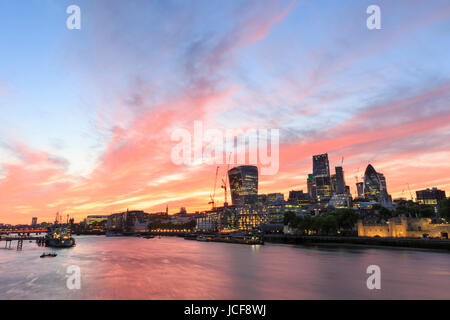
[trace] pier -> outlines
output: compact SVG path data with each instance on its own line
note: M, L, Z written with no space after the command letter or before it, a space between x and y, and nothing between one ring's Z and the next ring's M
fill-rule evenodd
M26 237L0 237L0 242L5 242L5 246L4 249L12 249L12 245L13 241L17 241L17 245L15 246L17 251L21 251L23 246L23 242L26 241L34 241L40 246L46 245L45 244L45 237L41 236L28 236Z

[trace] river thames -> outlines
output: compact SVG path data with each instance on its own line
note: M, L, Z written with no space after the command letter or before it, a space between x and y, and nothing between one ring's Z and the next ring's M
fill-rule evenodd
M305 246L278 244L247 245L190 241L174 237L165 237L150 239L128 237L76 236L77 246L69 249L54 249L38 247L35 243L25 243L22 251L0 249L0 299L256 299L450 299L450 254L444 251L415 250L409 249L348 246ZM381 290L369 290L365 284L369 275L365 272L369 265L378 265L381 269ZM81 273L81 289L68 289L66 284L68 277L67 268L72 265L78 266ZM39 258L43 251L58 253L56 258Z

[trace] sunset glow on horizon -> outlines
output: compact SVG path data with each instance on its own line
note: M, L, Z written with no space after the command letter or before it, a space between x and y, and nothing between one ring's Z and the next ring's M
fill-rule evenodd
M382 11L382 30L368 30L366 9L373 1L328 1L326 6L314 1L126 1L73 1L30 1L27 5L12 1L0 4L1 65L0 72L0 109L3 121L0 131L0 223L30 223L33 216L40 222L53 220L57 212L82 220L85 216L135 210L177 212L184 206L189 213L210 209L217 164L175 165L171 159L171 150L176 144L170 137L174 129L183 128L193 132L194 121L201 121L207 127L221 130L263 128L280 130L279 170L277 175L259 176L259 194L283 192L286 199L290 190L306 190L306 178L312 171L312 155L329 153L331 171L343 163L345 180L353 196L369 162L386 177L388 192L394 197L415 198L415 191L435 187L450 192L450 4L446 1L396 1L377 1ZM75 2L82 10L81 30L67 30L65 8ZM225 164L220 166L215 198L220 206L224 203L224 194L219 183L229 167Z

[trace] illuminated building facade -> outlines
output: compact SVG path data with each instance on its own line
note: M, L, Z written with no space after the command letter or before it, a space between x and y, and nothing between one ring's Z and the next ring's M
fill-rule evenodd
M389 219L386 223L366 223L359 219L357 224L358 228L358 237L391 237L400 238L404 237L413 238L422 238L426 233L428 237L439 238L443 238L448 239L448 235L450 232L450 224L442 224L431 223L431 219L427 218L409 218L402 216Z
M107 217L107 223L106 223L108 231L117 232L139 232L147 226L149 221L150 215L142 211L127 211L126 212L118 213L113 214Z
M338 209L346 208L350 208L352 205L352 197L351 197L350 193L337 194L337 193L333 195L328 204L329 207L332 207Z
M357 184L356 182L357 193L357 197L360 198L364 198L364 183L362 182L358 182Z
M331 187L332 193L336 193L337 187L337 183L336 176L337 175L333 174L331 176Z
M336 187L335 192L338 194L342 194L346 193L346 192L343 168L341 167L335 167L335 172L336 172L335 176L336 182Z
M309 174L307 180L307 191L311 199L316 199L316 194L314 184L314 178L313 174Z
M267 202L272 203L279 202L283 202L284 200L284 194L280 193L272 193L267 195Z
M246 165L233 168L228 171L232 202L233 206L241 206L250 204L254 204L257 202L258 186L258 170L256 166L250 166Z
M208 213L203 216L196 218L196 230L202 232L214 232L218 231L219 219L219 214L215 212L214 213L210 212L212 213Z
M267 213L267 206L253 206L247 205L239 208L237 218L237 229L244 231L255 231L253 230L258 229L263 225L269 223L269 216Z
M365 171L364 182L364 194L366 200L380 203L382 205L392 205L392 201L390 196L387 191L386 179L382 173L376 172L373 166L369 164Z
M313 187L315 191L315 196L316 200L320 203L326 203L330 200L332 193L332 189L330 173L329 165L328 154L317 155L313 156Z
M296 191L297 190L293 190L289 192L289 195L288 202L292 203L309 204L311 203L311 199L309 194L308 193L304 193L302 190Z
M267 201L267 195L265 194L258 194L257 199L257 203L258 205L262 205L266 203Z
M431 188L433 189L428 189L424 190L416 191L417 201L419 204L436 205L442 200L446 199L446 195L445 191L437 189L438 188Z

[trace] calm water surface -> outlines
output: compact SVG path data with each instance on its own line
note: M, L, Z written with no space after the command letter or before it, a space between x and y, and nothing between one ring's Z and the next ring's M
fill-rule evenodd
M49 248L38 247L33 243L24 243L23 251L0 249L0 299L398 299L450 299L450 254L446 252L417 250L331 246L304 246L269 244L258 246L190 241L181 238L169 237L150 239L123 237L109 238L102 236L77 236L77 247L56 250L58 257L40 259L42 251L50 252ZM380 265L382 290L368 290L366 286L366 267L373 264ZM66 288L67 268L72 264L81 268L81 290L70 290Z

